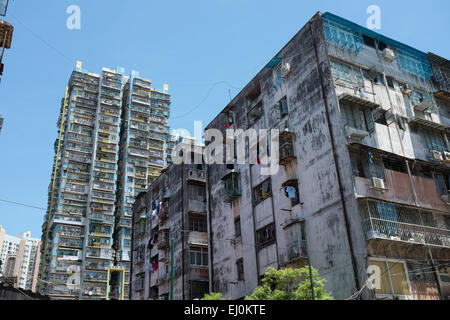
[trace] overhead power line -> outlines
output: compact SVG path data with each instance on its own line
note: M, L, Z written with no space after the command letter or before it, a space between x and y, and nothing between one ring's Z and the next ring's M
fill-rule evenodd
M45 210L43 211L47 210L44 208L35 206L22 203L18 202L12 201L1 199L0 198L0 202L10 203L11 204L18 205L31 208L41 210Z

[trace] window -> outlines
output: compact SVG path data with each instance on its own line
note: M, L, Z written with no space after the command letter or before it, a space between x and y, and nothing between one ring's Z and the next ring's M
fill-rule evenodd
M241 237L241 223L240 218L236 218L234 222L235 230L235 236L236 238Z
M356 176L366 178L372 178L374 177L385 180L383 164L379 156L374 154L370 152L364 152L360 154L354 153L350 155L351 159L352 169L353 175Z
M436 189L439 195L447 195L449 194L450 186L450 179L449 181L450 175L439 173L435 173L434 176L434 178Z
M273 223L272 223L257 231L257 240L258 248L261 249L265 247L270 245L275 242L275 227Z
M272 196L271 181L272 180L268 179L264 181L264 182L257 186L253 189L254 195L254 204L255 206L262 202L266 199Z
M332 72L335 79L341 81L345 82L352 85L359 86L364 85L364 80L362 76L360 68L334 61L331 61Z
M387 79L387 84L389 88L394 89L394 83L393 78L389 77L385 78Z
M298 186L298 180L291 180L283 184L285 195L286 197L290 199L292 207L300 203L299 193Z
M261 94L261 89L260 84L257 84L249 93L246 97L247 99L250 103L256 100Z
M430 150L435 150L440 152L447 151L446 143L445 142L444 135L441 131L428 128L424 127L423 127L419 129L420 135L421 133L422 140L426 148Z
M383 163L385 168L389 170L395 171L407 174L408 172L405 160L392 158L383 157Z
M409 278L410 281L423 282L435 282L432 269L431 266L427 265L419 264L408 263L407 266Z
M374 132L374 124L371 109L364 108L354 104L346 104L342 103L340 107L341 116L344 126L348 126L357 129L370 132Z
M287 100L286 97L283 97L277 104L278 109L279 107L281 117L287 116L289 112L287 104Z
M375 39L369 36L367 36L363 34L362 35L363 41L365 46L372 47L372 48L376 48Z
M403 262L383 261L370 260L370 264L379 268L380 274L380 287L375 289L376 294L396 296L394 295L410 295L411 293L409 287L405 270L405 266Z
M242 191L241 186L241 184L240 173L235 171L231 171L222 179L224 182L225 196L224 200L227 202L230 202L241 196Z
M382 51L386 48L387 48L387 44L381 41L378 41L378 48L381 52Z
M260 102L253 107L251 109L247 114L247 117L249 126L251 126L257 122L262 116L263 115L263 111L262 102Z
M189 218L189 230L195 232L203 232L201 233L207 232L207 227L206 218L202 216L196 216L190 215Z
M237 270L238 280L241 281L245 280L244 271L244 269L243 258L242 258L236 261Z
M190 247L190 265L195 266L208 266L208 249L204 247Z

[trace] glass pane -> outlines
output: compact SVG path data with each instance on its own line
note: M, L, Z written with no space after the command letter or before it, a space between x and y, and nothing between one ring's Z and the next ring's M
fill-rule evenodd
M403 263L388 262L389 267L391 276L391 279L394 291L394 294L403 295L409 295L410 293L406 276Z
M380 286L379 288L375 288L375 292L378 294L391 294L391 291L389 281L388 272L386 267L386 263L383 261L372 261L371 259L370 264L376 266L380 268Z

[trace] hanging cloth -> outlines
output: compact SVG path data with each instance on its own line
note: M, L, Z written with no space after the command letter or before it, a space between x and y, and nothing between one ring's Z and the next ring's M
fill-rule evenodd
M297 198L296 197L296 189L292 186L287 186L285 189L286 195L287 193L288 198L293 199Z

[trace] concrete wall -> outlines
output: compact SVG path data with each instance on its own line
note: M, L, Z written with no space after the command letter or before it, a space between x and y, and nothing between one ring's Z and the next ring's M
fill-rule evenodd
M189 255L189 243L208 245L206 233L189 232L189 212L194 212L199 215L204 215L206 198L204 180L197 178L188 181L191 172L196 170L184 165L170 165L150 186L147 193L141 195L137 200L133 208L134 221L133 251L136 251L139 245L145 245L145 263L141 264L132 263L132 281L136 280L136 275L142 272L145 273L144 291L138 292L132 288L131 299L162 299L170 297L170 277L171 273L170 254L170 247L163 249L159 249L157 243L150 249L148 245L154 234L164 229L169 229L169 237L174 243L174 300L181 300L192 299L192 292L191 281L208 281L208 267L199 268L190 266ZM165 201L163 194L170 195L167 218L163 220L161 215L150 218L152 214L151 205L154 200ZM145 235L140 238L136 235L138 217L142 211L149 217L146 221L146 228ZM158 270L153 270L150 262L158 256ZM152 296L151 287L158 288L158 295ZM161 241L161 233L158 233L158 241ZM166 188L166 192L161 191Z
M326 288L338 299L346 298L356 291L357 285L355 278L363 284L366 261L366 249L354 194L350 163L332 79L320 16L316 15L276 56L285 58L282 62L289 62L292 70L288 78L280 85L274 87L274 71L266 67L247 85L229 105L235 113L235 128L248 128L246 120L246 95L260 82L264 109L264 115L252 128L278 128L286 119L295 135L295 152L298 160L285 168L281 168L278 174L271 176L273 196L253 208L251 189L266 178L258 175L258 165L237 165L241 173L242 196L230 205L223 203L223 188L221 179L227 171L224 165L209 165L209 206L211 258L212 290L233 298L238 298L248 294L258 285L258 276L263 275L268 266L280 267L280 257L286 254L286 233L281 225L292 215L305 219L305 229L311 263L327 280ZM276 227L276 243L257 252L255 244L255 230L273 221ZM292 208L280 188L288 178L298 178L300 198L304 204ZM278 118L273 107L284 95L288 100L289 116L283 119ZM225 111L217 116L207 128L223 130L226 116ZM237 243L229 240L234 238L234 217L240 215L242 238ZM243 257L245 281L237 281L236 260ZM352 241L356 278L354 271L348 233ZM338 186L341 179L342 193ZM333 148L337 157L333 158ZM344 204L346 209L346 219L344 212Z

